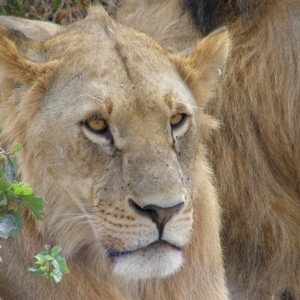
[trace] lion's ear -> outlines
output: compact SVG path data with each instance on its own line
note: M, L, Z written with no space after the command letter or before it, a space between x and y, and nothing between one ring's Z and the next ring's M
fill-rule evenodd
M24 115L27 113L29 120L39 106L38 104L45 92L48 88L54 73L53 71L57 69L58 61L44 62L45 53L43 47L38 43L29 39L19 31L8 29L4 27L0 27L0 102L9 101L11 109L14 109L14 114L21 110ZM18 103L22 103L21 107Z
M4 119L9 116L11 119L20 120L24 122L32 120L40 106L39 104L52 81L53 75L58 65L58 61L43 62L45 55L42 45L29 39L20 32L2 27L0 27L0 106L1 104L0 118ZM12 124L12 120L8 121Z
M198 106L204 106L208 100L212 97L214 88L219 76L221 73L221 69L225 63L229 52L230 45L230 41L227 30L223 28L217 30L198 42L196 48L188 56L184 57L177 55L173 55L172 59L176 64L178 70L182 78L189 86L194 93L198 101Z
M0 27L0 71L1 79L11 79L20 84L29 84L33 82L37 78L46 72L48 66L50 65L41 63L41 52L39 48L39 44L27 38L25 35L18 31Z

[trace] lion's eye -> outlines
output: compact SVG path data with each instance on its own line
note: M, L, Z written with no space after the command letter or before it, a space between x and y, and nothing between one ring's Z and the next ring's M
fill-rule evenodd
M183 124L186 119L186 115L182 113L178 113L174 115L173 115L170 120L170 124L173 129L174 129L182 125L183 125Z
M95 133L102 134L106 132L108 127L107 123L106 122L103 118L97 117L93 117L95 118L89 119L89 120L85 122L85 126L90 130Z

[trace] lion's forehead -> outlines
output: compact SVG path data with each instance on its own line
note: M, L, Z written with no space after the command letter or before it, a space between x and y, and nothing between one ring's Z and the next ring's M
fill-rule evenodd
M181 77L178 73L176 68L165 52L150 39L143 36L137 36L130 31L124 30L116 36L104 37L99 37L96 33L92 32L80 36L77 41L77 33L73 34L71 30L59 37L47 46L50 54L53 49L61 54L55 54L51 59L55 58L61 60L61 66L56 75L56 82L55 89L59 89L62 93L67 93L65 98L70 98L78 103L77 99L81 97L81 94L97 95L94 100L97 101L110 97L116 101L124 101L125 98L129 101L161 100L165 94L169 93L173 94L177 101L181 101L188 104L195 105L194 97Z
M108 100L112 102L114 110L123 113L151 113L164 112L166 105L164 99L169 95L177 104L182 103L186 105L190 111L194 111L195 107L195 101L192 93L174 70L166 70L154 72L151 74L146 70L134 79L126 75L128 71L118 65L114 68L108 68L100 64L87 69L74 69L68 76L64 75L58 74L57 84L55 83L47 94L44 108L49 116L51 111L57 119L57 114L61 115L64 111L69 116L75 116L76 113L81 114L94 110L101 109ZM59 79L63 76L63 80Z

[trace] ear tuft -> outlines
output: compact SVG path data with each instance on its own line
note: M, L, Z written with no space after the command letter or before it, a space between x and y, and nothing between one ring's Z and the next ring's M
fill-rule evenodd
M28 119L30 120L39 106L38 104L46 90L48 89L52 81L60 62L56 60L42 63L44 54L41 45L29 39L20 32L0 27L0 103L7 103L6 109L10 107L11 111L14 111L13 115L17 115L19 108L18 104L22 102L22 108L21 113L27 117L22 117L23 120ZM37 63L36 61L42 62Z
M10 78L20 83L27 84L31 82L36 78L43 73L43 69L42 65L36 63L31 61L25 56L26 48L37 49L39 45L25 37L21 32L14 30L13 31L3 27L0 27L0 73L1 77Z
M229 36L227 31L225 28L221 28L208 36L197 43L197 46L194 52L187 58L187 62L190 66L202 79L206 80L205 76L213 76L219 74L219 69L223 66L226 61L229 51Z
M173 60L176 62L177 68L183 79L194 93L198 101L199 106L203 107L212 96L212 92L221 73L221 68L225 63L229 52L230 44L229 34L225 28L218 29L220 30L215 31L197 43L195 50L187 57L183 58L179 56L173 56Z

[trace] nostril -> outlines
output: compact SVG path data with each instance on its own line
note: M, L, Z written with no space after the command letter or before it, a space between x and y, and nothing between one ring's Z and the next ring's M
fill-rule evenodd
M150 217L153 222L155 222L156 217L157 219L157 214L155 210L151 209L146 209L141 207L137 204L131 199L129 199L128 202L129 202L129 206L139 214L141 215Z
M130 198L128 200L129 206L133 208L135 210L139 212L143 209L138 205Z
M156 223L159 233L160 237L162 236L163 230L166 223L170 220L173 215L179 212L184 203L182 202L181 202L174 206L170 207L162 207L155 205L149 205L142 207L141 207L131 199L128 200L129 206L133 208L136 212L140 214L150 218L154 223Z

